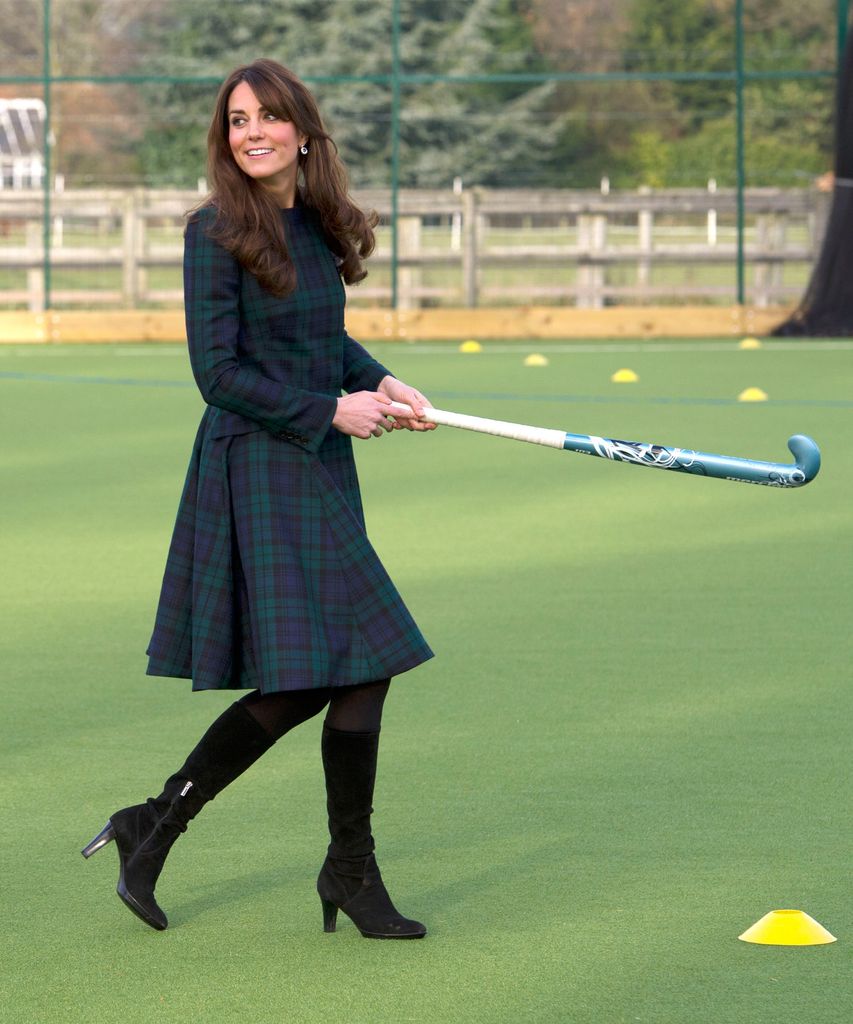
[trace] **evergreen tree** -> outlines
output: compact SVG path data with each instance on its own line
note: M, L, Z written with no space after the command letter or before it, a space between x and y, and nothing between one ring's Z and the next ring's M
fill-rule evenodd
M732 82L696 81L577 83L414 81L402 87L400 117L401 185L447 188L458 175L469 186L595 186L605 173L616 187L702 185L712 176L722 185L734 181L735 92ZM148 84L131 131L145 136L138 152L146 183L192 185L204 170L206 130L217 84L235 65L264 55L276 58L310 82L357 188L390 184L392 109L392 0L150 0L126 29L125 54L136 51L134 70L167 75L208 76L204 82ZM409 75L483 76L492 73L558 70L733 71L734 23L732 0L437 0L400 0L402 70ZM747 168L750 184L796 184L806 181L829 160L830 86L824 81L750 83L746 89ZM766 70L833 67L833 43L820 5L804 6L800 0L749 0L745 21L747 68ZM104 11L128 0L99 0ZM66 0L79 8L96 0Z
M732 69L734 57L734 30L732 0L634 0L631 12L631 28L625 53L625 67L627 71L658 73L681 72L727 72ZM652 93L663 108L679 114L679 128L683 131L696 130L708 116L718 116L731 108L734 99L730 83L713 81L677 82L663 81L652 85Z
M506 187L547 184L555 146L563 122L551 107L556 88L552 81L544 84L520 82L472 83L436 82L414 89L404 108L404 179L407 184L436 187L448 187L457 175L467 183ZM469 0L438 5L427 0L410 0L406 5L409 49L406 70L420 70L419 64L433 67L441 74L459 76L542 71L547 68L534 43L529 5L515 0Z
M289 0L281 5L245 0L184 0L180 5L161 2L158 15L149 25L143 50L159 55L146 60L146 70L185 75L198 74L220 79L236 64L262 55L276 58L309 81L357 187L389 184L391 141L392 0ZM553 84L479 83L430 83L403 87L401 110L401 184L447 188L458 175L470 184L511 185L544 183L561 123L549 108L555 91ZM466 75L545 69L533 40L527 0L402 0L401 64L405 73ZM164 115L148 130L140 155L148 181L192 185L204 166L204 130L213 103L213 82L147 86L148 102Z
M322 24L334 12L335 0L288 0L287 4L252 0L181 0L181 4L159 0L141 27L139 69L151 74L202 79L198 81L144 85L146 108L152 112L138 153L146 184L192 186L206 169L206 134L219 82L236 66L265 55L299 71L300 62L317 49Z
M392 12L390 0L349 0L345 3L332 2L327 15L318 26L314 45L292 67L300 76L312 79L309 84L318 102L326 124L351 174L354 187L380 187L389 185L391 153L391 89L384 79L392 70L391 18ZM323 81L342 76L346 81Z

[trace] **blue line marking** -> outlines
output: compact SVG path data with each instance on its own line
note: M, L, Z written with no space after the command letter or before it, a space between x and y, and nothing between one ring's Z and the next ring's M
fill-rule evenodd
M36 373L9 371L0 371L0 379L22 380L36 382L85 384L100 384L126 386L157 387L186 388L195 386L194 382L190 381L126 378Z
M736 398L652 396L643 397L622 395L528 394L489 392L448 391L429 389L432 398L455 400L482 400L512 402L532 402L566 404L678 405L707 406L727 406L743 404ZM196 388L195 382L190 380L173 380L73 375L11 371L0 371L0 380L17 380L35 382L165 388ZM795 399L769 399L763 404L776 406L830 408L853 408L853 400Z
M659 396L635 397L623 395L605 396L600 395L538 394L487 393L439 391L430 388L430 395L439 398L470 400L522 401L582 404L679 405L699 405L722 406L745 404L734 398L673 397ZM793 399L769 399L761 404L783 406L806 406L836 408L853 408L853 400Z

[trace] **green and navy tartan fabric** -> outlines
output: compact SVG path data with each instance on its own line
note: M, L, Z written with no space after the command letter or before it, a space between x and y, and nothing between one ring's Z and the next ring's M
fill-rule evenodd
M351 439L330 427L340 391L373 390L388 371L347 335L344 326L344 291L335 260L311 211L298 207L282 212L298 283L296 291L282 300L271 295L204 231L213 211L203 210L187 227L184 266L186 318L192 369L207 406L196 437L169 551L149 654L148 674L192 678L194 689L258 688L264 692L357 684L402 673L433 656L366 536Z

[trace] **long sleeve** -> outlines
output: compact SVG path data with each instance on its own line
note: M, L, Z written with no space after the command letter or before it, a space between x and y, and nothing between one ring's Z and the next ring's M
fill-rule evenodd
M344 339L343 388L348 392L363 390L375 391L382 379L386 376L393 376L389 370L371 356L366 349L345 333Z
M206 235L201 217L189 222L185 239L184 275L186 324L192 370L202 396L207 403L256 421L271 433L284 437L315 453L328 430L336 411L336 397L290 386L265 376L255 367L241 363L238 357L238 340L240 336L240 280L242 271L237 261Z

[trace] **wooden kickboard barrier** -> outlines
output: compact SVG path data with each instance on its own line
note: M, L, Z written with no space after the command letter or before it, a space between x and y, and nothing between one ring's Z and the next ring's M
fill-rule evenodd
M398 310L351 308L347 311L347 329L352 336L365 342L386 341L415 342L421 341L558 340L689 338L740 338L747 335L766 335L789 314L787 309L730 306L618 307L599 309L532 307ZM135 310L51 311L44 312L0 311L0 343L21 344L57 343L186 342L182 310L142 311Z

